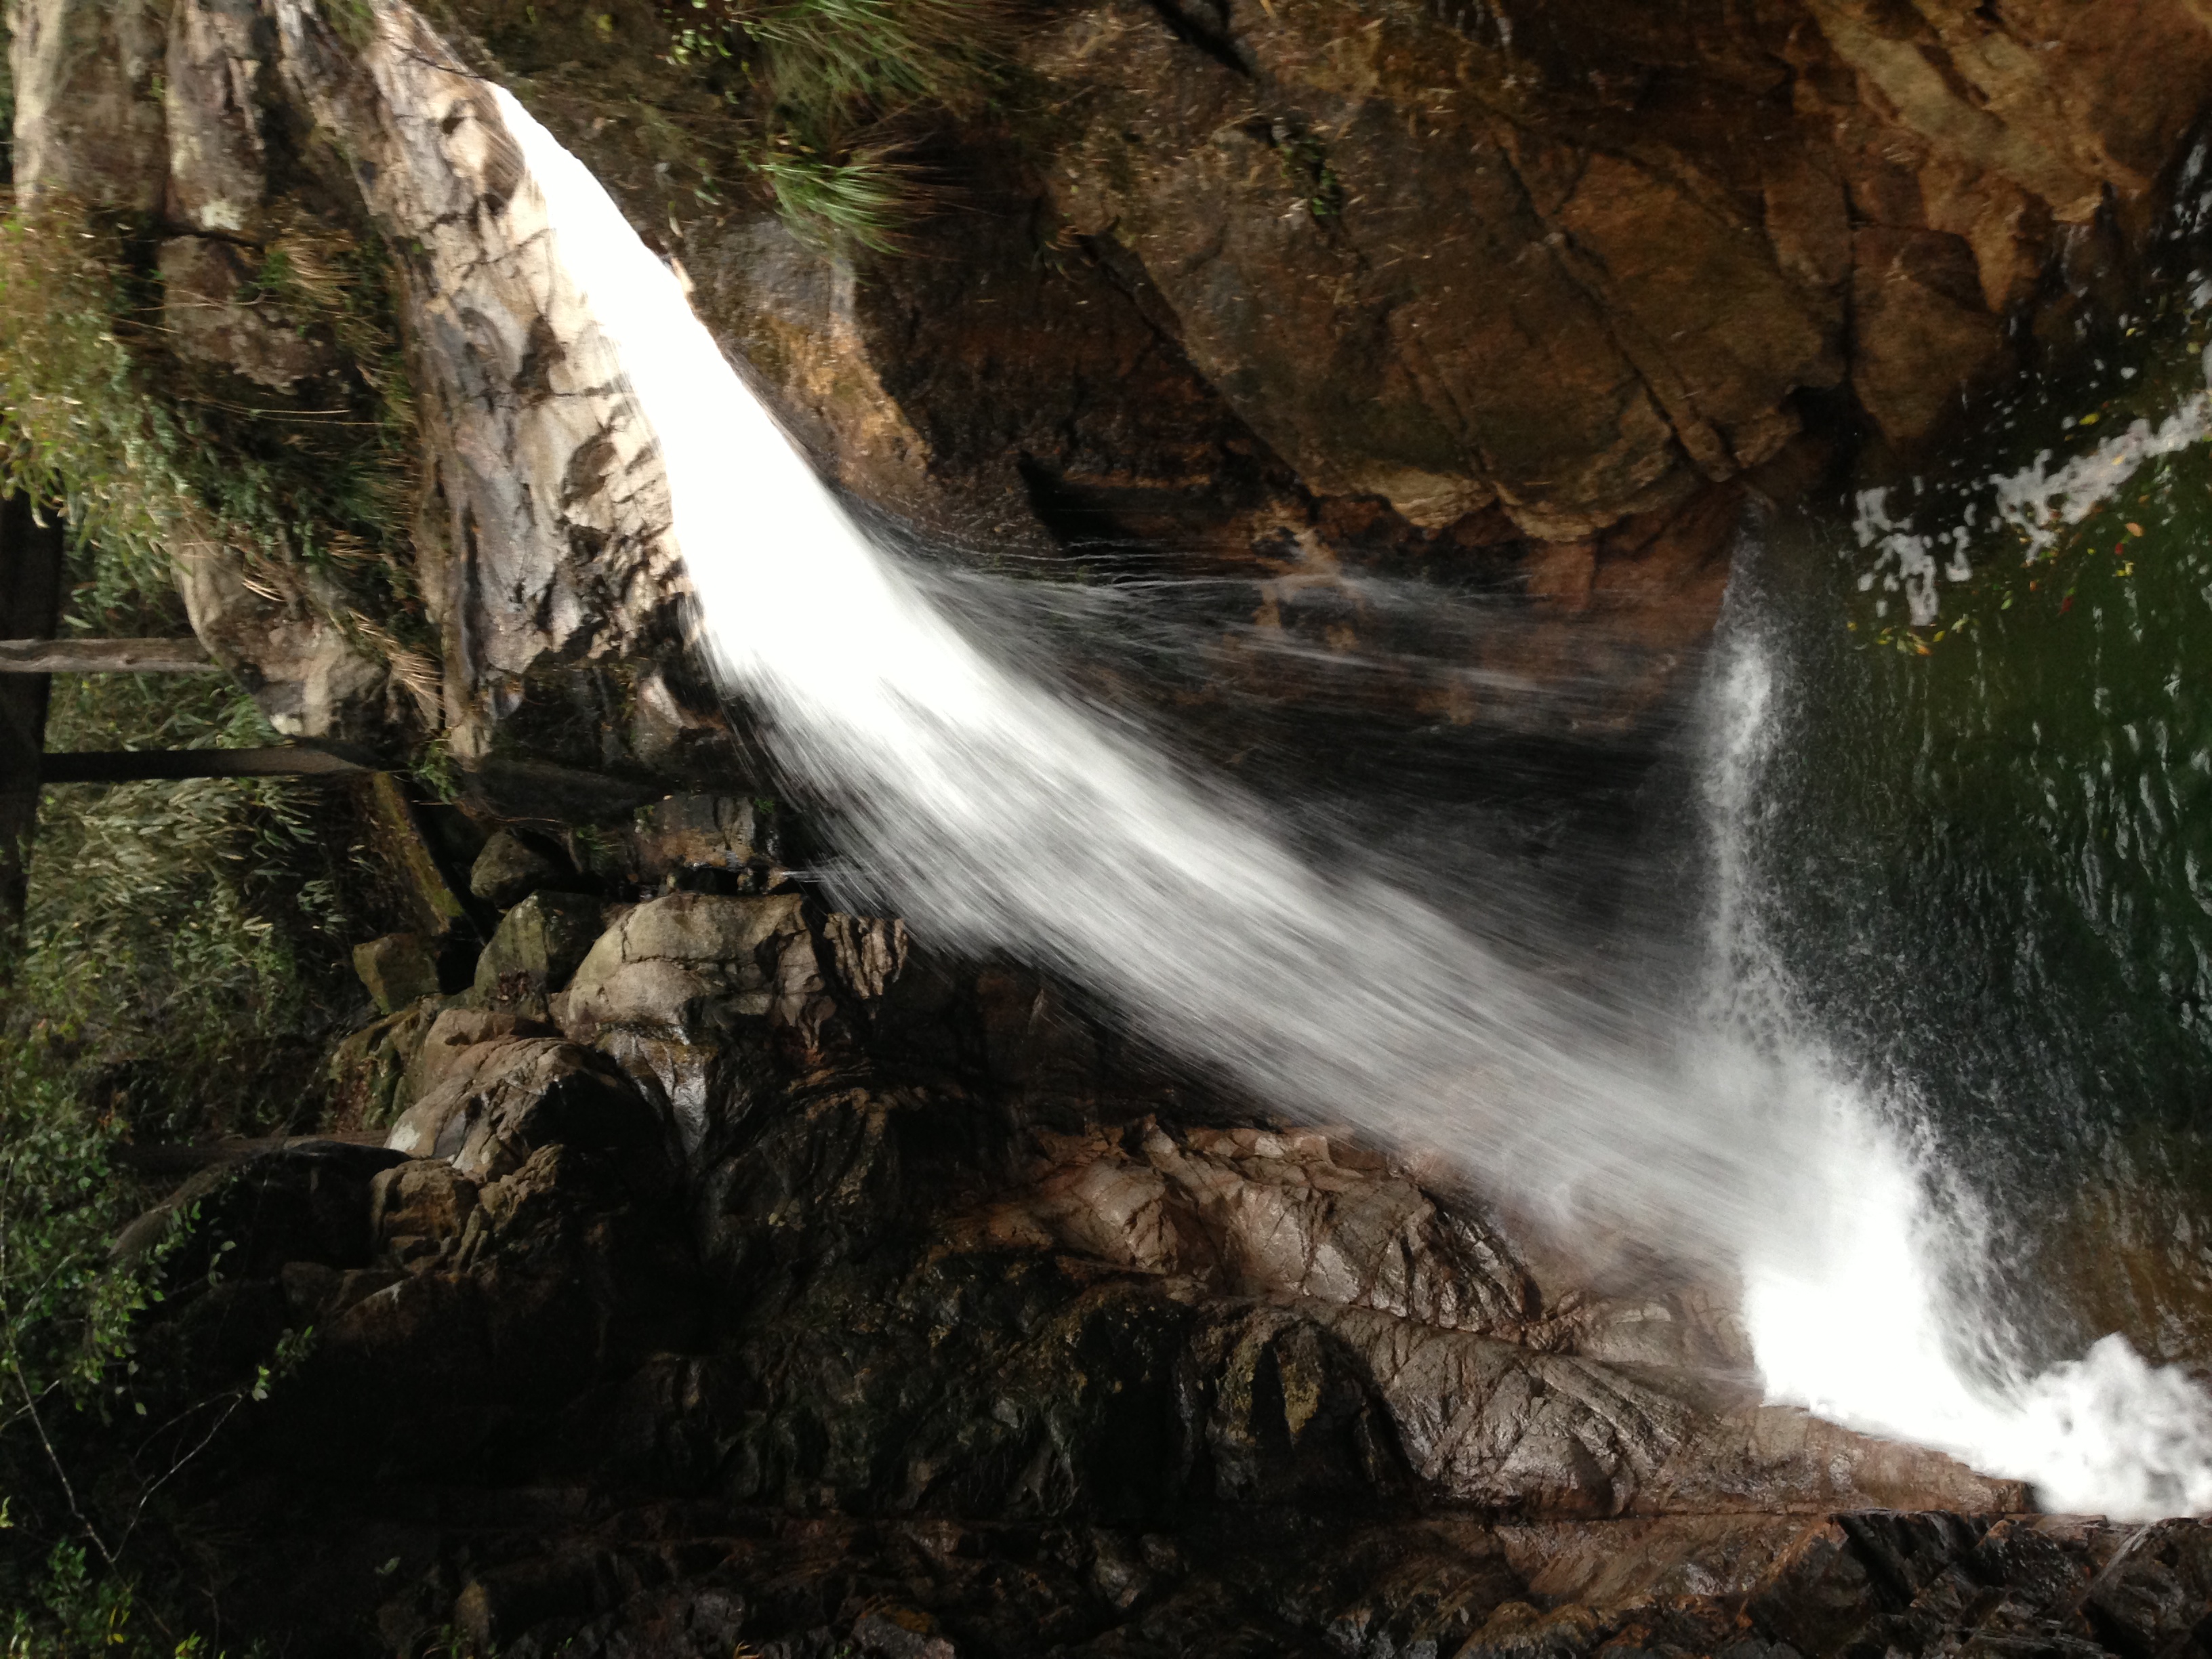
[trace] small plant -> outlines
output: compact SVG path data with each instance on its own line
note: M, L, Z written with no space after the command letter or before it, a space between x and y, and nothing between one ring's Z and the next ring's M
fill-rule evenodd
M770 152L752 165L769 186L781 215L801 239L817 246L858 245L883 253L897 252L900 231L917 199L911 172L881 154L862 150L837 163L789 149Z
M981 108L1005 78L1002 40L1007 16L996 0L783 0L760 5L744 0L660 0L670 30L668 60L706 76L731 104L754 117L758 137L739 161L765 183L786 222L815 244L896 251L901 228L930 207L933 195L921 170L903 160L896 135L936 109L970 114Z

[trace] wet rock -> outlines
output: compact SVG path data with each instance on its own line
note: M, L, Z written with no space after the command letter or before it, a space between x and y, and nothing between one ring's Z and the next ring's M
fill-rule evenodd
M1534 1288L1507 1241L1474 1217L1443 1209L1408 1177L1356 1146L1310 1131L1192 1130L1178 1134L1149 1123L1115 1139L1043 1135L1030 1191L979 1219L983 1236L1002 1243L1037 1242L1142 1270L1196 1278L1233 1295L1296 1295L1386 1311L1441 1328L1516 1334L1538 1316Z
M574 878L568 860L553 848L510 830L501 830L489 837L470 870L469 884L471 895L503 910L515 906L540 888L557 887Z
M640 810L631 833L641 879L657 885L672 880L680 884L706 872L732 874L746 870L758 854L763 827L756 802L750 799L705 794L672 796Z
M424 999L435 997L440 991L438 956L435 948L418 933L403 933L382 937L356 947L352 954L355 970L381 1013L391 1016Z
M525 708L568 708L591 740L544 757L591 768L631 760L640 743L660 755L728 728L710 696L672 693L689 636L681 613L686 592L651 436L625 396L610 350L564 272L548 260L542 202L514 186L513 152L486 94L410 9L379 7L388 22L357 56L307 6L278 8L279 85L304 123L344 134L368 205L392 243L415 250L410 337L428 465L421 546L425 602L441 634L451 752L466 768L490 757L493 731ZM638 687L650 682L670 693L641 708ZM648 672L639 678L597 672L625 662Z
M524 899L507 912L477 960L474 996L489 1005L514 1005L543 1013L548 996L562 990L593 948L607 918L605 902L589 896L540 890Z

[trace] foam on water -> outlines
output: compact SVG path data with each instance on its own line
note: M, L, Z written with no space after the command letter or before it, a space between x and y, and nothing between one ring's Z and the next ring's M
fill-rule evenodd
M1357 1124L1384 1141L1444 1152L1492 1188L1563 1216L1594 1212L1739 1274L1769 1389L1850 1423L1953 1449L1992 1472L2035 1480L2057 1504L2141 1516L2212 1505L2212 1413L2192 1389L2109 1343L2040 1379L1985 1381L1959 1359L1960 1314L1937 1294L1943 1264L1972 1243L1872 1105L1843 1085L1793 1024L1789 997L1760 947L1745 824L1756 792L1770 670L1747 639L1723 680L1713 811L1721 834L1723 991L1705 1030L1658 1046L1598 1002L1510 969L1490 946L1381 881L1316 869L1291 853L1256 804L1188 781L1168 757L986 659L845 516L692 316L677 277L641 244L595 179L502 91L498 106L544 200L558 257L614 345L667 470L678 538L721 671L765 717L780 759L829 800L900 908L938 939L1024 951L1102 991L1152 1035L1292 1110Z
M1893 516L1893 489L1878 486L1858 493L1853 528L1858 544L1875 556L1860 580L1863 590L1879 581L1892 591L1902 591L1911 625L1923 628L1936 623L1941 609L1940 581L1963 583L1973 577L1966 550L1985 531L1977 521L1986 506L1988 526L2010 529L2032 560L2053 550L2068 531L2078 526L2120 492L2146 463L2176 453L2212 434L2212 347L2202 358L2208 390L2190 394L2157 424L2141 417L2085 451L2059 462L2047 448L2026 467L1988 478L1981 487L1984 500L1966 501L1952 525L1930 532Z

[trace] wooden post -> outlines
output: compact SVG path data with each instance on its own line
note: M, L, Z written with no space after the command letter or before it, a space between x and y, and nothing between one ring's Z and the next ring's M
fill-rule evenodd
M27 854L36 825L38 794L50 685L44 673L0 676L0 938L9 949L20 933L25 908ZM60 518L51 511L42 524L29 498L18 495L0 501L0 635L15 639L50 637L58 623L62 587L64 537Z
M222 672L196 638L98 639L79 637L63 639L0 639L0 675L119 672L209 674Z
M356 775L374 769L339 756L311 748L283 745L268 747L96 751L46 753L38 758L37 781L44 785L247 777L329 777Z

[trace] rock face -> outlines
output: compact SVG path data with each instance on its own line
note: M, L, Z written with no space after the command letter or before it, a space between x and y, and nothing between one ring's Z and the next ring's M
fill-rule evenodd
M272 387L310 372L309 349L228 309L224 259L298 204L290 149L330 142L404 263L428 478L418 532L425 598L442 636L453 752L471 767L507 751L672 775L733 761L723 719L686 656L684 584L651 444L542 239L542 223L473 70L518 76L544 116L597 167L644 233L682 258L704 315L846 489L957 544L1083 556L1134 537L1249 573L1252 602L1224 623L1347 641L1375 628L1348 578L1373 567L1475 576L1507 598L1480 650L1529 688L1602 683L1602 707L1553 717L1566 729L1635 726L1711 622L1741 490L1788 495L1813 474L1847 409L1908 453L1955 426L1963 397L2081 325L2084 302L2123 274L2212 82L2212 27L2191 0L2131 0L2088 18L2063 0L1986 7L1823 0L1648 6L1517 0L1456 9L1378 0L1353 17L1318 0L1221 0L1181 10L1120 0L1054 7L1008 32L1024 96L942 137L943 167L969 209L917 228L912 258L833 257L797 243L761 205L702 199L649 155L669 131L710 138L718 106L663 60L666 25L641 0L578 21L494 0L450 8L468 62L398 5L363 13L360 51L301 0L182 0L169 10L26 0L15 38L18 179L164 218L178 234L161 262L185 343ZM376 688L324 662L343 641L307 641L249 659L238 627L226 648L274 681L320 678L282 710L300 730L342 730ZM204 632L252 600L198 578ZM1451 719L1504 717L1462 699Z
M2026 1515L2022 1489L1758 1401L1740 1335L1710 1299L1668 1284L1561 1294L1505 1222L1335 1132L1288 1129L1185 1091L1164 1121L1161 1088L1033 975L933 959L894 928L783 894L678 892L615 915L543 1022L457 996L416 1036L386 1149L307 1143L195 1181L200 1224L175 1257L149 1343L204 1389L287 1326L319 1332L308 1359L185 1495L252 1545L226 1596L231 1626L301 1651L411 1654L442 1630L507 1654L1094 1656L1221 1652L1574 1656L1650 1650L1934 1654L1998 1638L2078 1652L2156 1653L2188 1638L2212 1593L2212 1530L2185 1522L2148 1530ZM641 968L684 981L657 1003L633 984ZM1015 1043L1004 1011L1053 1005Z

